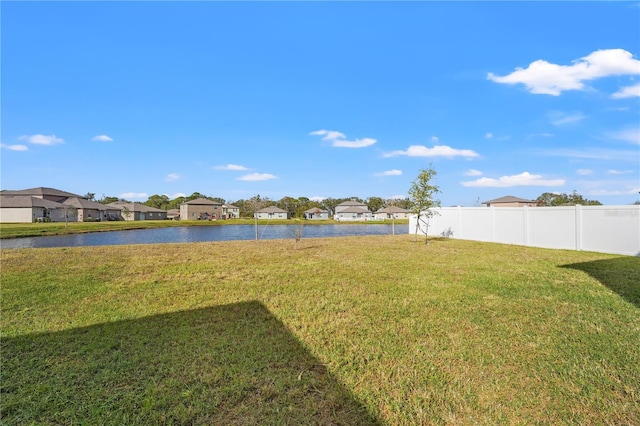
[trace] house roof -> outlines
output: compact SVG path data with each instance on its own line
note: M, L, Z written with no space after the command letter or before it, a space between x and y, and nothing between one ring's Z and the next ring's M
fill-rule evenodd
M221 203L211 200L203 198L199 198L185 202L181 203L183 204L194 205L222 205Z
M336 207L339 206L365 206L366 208L366 204L353 200L348 200L350 201L345 201L337 205Z
M224 204L223 207L229 209L238 209L240 208L236 206L231 204Z
M270 206L256 211L256 213L287 213L287 211L279 208L275 206Z
M353 206L342 210L337 214L346 213L372 213L366 208L365 208L357 206Z
M491 200L483 202L481 203L484 204L488 204L509 203L519 202L524 203L531 203L535 201L531 200L530 200L517 197L508 195L510 196L505 196Z
M118 201L111 203L107 204L107 206L111 206L115 207L120 210L124 209L125 207L129 209L129 211L134 212L166 212L165 210L159 209L145 205L141 203L133 202L129 202Z
M82 196L52 188L44 187L38 187L34 188L20 190L4 190L0 192L1 195L16 195L37 196L37 197L49 195L49 196L66 197L76 197L83 198Z
M60 203L27 195L15 195L17 196L4 195L4 191L0 197L0 207L5 208L24 208L41 207L50 209L63 208L65 207Z
M85 198L71 197L63 202L63 204L72 206L72 207L84 209L92 209L96 210L105 211L109 209L106 205L93 201L91 201Z
M327 212L329 211L325 210L315 207L309 209L305 211L303 212L305 213L329 213Z
M390 206L377 210L376 213L409 213L409 210L402 208L394 206Z

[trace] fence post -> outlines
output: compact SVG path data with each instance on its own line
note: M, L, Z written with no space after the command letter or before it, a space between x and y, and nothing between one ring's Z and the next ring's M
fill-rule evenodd
M575 207L575 248L578 252L582 250L582 209L580 204L576 204Z
M529 226L529 207L530 206L526 205L522 207L523 211L523 228L524 234L523 236L524 240L524 244L525 246L529 246L530 233Z

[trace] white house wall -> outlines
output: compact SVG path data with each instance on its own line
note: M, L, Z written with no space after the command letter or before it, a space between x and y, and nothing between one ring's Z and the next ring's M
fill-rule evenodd
M0 208L0 222L5 223L32 223L36 216L32 214L33 209L29 207L30 208Z
M457 207L436 209L440 214L433 217L430 221L428 234L434 236L447 236L453 238L520 245L548 248L581 250L629 255L640 255L640 206L578 206L556 207L473 207L467 208ZM409 233L415 233L416 215L411 215L410 220Z

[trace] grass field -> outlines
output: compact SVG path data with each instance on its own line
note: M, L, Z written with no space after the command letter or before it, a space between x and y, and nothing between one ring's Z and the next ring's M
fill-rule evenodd
M249 241L77 248L1 250L2 331L1 424L85 424L116 425L195 424L340 424L344 425L487 424L640 424L640 258L440 239L425 245L408 235L314 239Z

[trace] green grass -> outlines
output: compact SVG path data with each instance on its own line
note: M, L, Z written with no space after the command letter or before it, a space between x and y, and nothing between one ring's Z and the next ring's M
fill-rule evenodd
M412 235L313 239L248 241L106 247L2 250L2 342L1 419L3 424L391 424L640 424L640 258L440 239L414 244Z
M0 223L0 239L7 238L16 238L72 234L93 232L155 228L182 226L210 226L233 225L254 225L254 219L232 219L228 220L206 221L190 220L177 221L169 220L125 221L91 222L71 222L67 224L63 222L43 223ZM342 222L331 220L278 219L266 220L257 221L260 226L268 225L293 225L302 224L306 226L326 225L374 224L391 224L392 220L380 221L356 222ZM408 219L396 220L394 224L408 224Z

